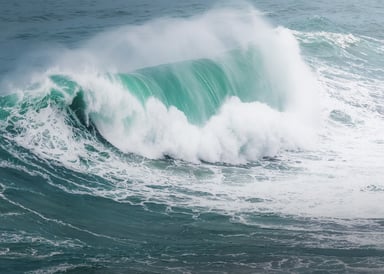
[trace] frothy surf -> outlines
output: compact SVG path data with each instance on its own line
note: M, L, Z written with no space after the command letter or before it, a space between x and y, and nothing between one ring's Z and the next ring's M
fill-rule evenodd
M257 160L264 156L274 156L281 151L308 148L313 141L316 124L316 97L319 87L311 72L301 58L298 44L290 30L281 27L275 28L268 25L255 10L247 11L222 10L187 19L161 19L138 26L123 27L100 35L74 50L67 50L28 88L12 106L13 110L28 116L11 124L17 128L23 146L43 152L46 156L64 154L66 158L71 157L71 148L76 147L75 151L83 150L81 138L74 136L74 117L88 126L92 124L107 141L125 153L133 153L154 159L166 156L194 162L200 161L233 163L237 164ZM49 152L45 145L50 144Z
M109 180L111 184L79 183L69 180L59 184L49 179L50 184L71 193L88 193L122 202L131 202L132 197L178 206L182 205L194 208L198 204L209 209L234 214L247 214L255 211L310 216L343 217L378 217L382 212L377 206L381 197L379 181L368 182L362 172L347 185L338 183L346 178L351 166L365 166L355 163L364 157L367 167L373 168L380 178L380 171L374 153L371 158L350 151L357 145L377 152L381 142L363 141L368 128L374 137L380 134L378 111L359 107L356 102L372 105L370 99L371 83L354 78L355 74L312 59L320 68L316 73L311 71L301 56L298 39L306 50L312 50L312 43L326 43L348 53L352 44L364 43L364 38L338 34L293 32L285 28L269 26L257 11L221 10L186 19L163 19L149 22L144 25L125 27L101 34L76 49L64 51L44 72L36 76L28 87L15 89L13 94L1 97L1 128L5 150L25 162L31 161L18 151L23 147L42 159L53 161L73 171L93 174ZM225 169L222 165L207 165L200 162L232 164L251 164L238 173L237 167ZM168 157L185 161L180 163L153 162L149 159L163 159ZM348 88L352 91L345 98L333 91ZM259 161L266 157L278 156L275 162ZM46 173L55 176L52 172L38 168L38 174ZM231 183L232 171L236 176L236 184ZM303 179L298 180L296 174L300 169ZM359 88L349 87L350 83L359 83ZM322 100L322 108L319 112L318 97ZM319 120L323 127L318 130ZM22 167L12 164L17 169Z

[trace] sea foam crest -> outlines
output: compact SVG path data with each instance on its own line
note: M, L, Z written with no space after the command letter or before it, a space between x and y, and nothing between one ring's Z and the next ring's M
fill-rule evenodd
M150 158L159 158L165 155L194 162L202 160L212 162L242 163L255 160L263 156L273 156L283 149L292 149L305 148L311 144L316 120L316 92L318 88L316 81L301 57L297 42L289 30L281 27L273 28L266 23L257 11L251 9L246 11L242 10L227 10L211 11L204 15L185 19L163 19L149 22L141 26L130 26L103 33L92 39L76 50L69 50L62 55L49 70L48 75L57 74L65 75L77 83L84 95L85 115L107 141L124 152L138 154ZM247 53L253 47L257 51L260 70L255 78L262 76L266 84L264 92L276 93L278 100L282 100L282 108L278 109L268 102L258 101L245 101L240 97L228 92L219 108L201 124L193 124L186 113L172 105L168 106L160 98L150 97L143 103L113 75L117 73L134 73L139 69L189 60L207 59L216 62L225 72L228 82L233 82L244 73L244 68L235 62L216 61L233 50ZM190 88L196 98L206 91ZM58 142L69 143L68 138L63 139L53 133ZM43 126L42 130L49 131L50 126ZM183 79L178 79L181 85L186 84ZM183 104L194 104L194 101L187 101ZM56 119L44 119L48 123ZM37 127L31 127L36 134ZM65 147L73 147L69 144Z
M172 106L167 108L159 99L151 98L142 105L117 82L112 86L104 88L93 79L76 79L85 86L89 86L88 113L102 135L110 142L123 151L137 153L150 158L157 158L166 155L191 161L205 160L211 162L222 162L239 163L255 160L262 156L273 156L282 149L294 149L307 146L312 138L315 110L314 97L318 87L309 70L301 58L298 44L289 30L279 27L274 29L264 22L257 13L243 13L236 11L215 11L204 16L188 19L172 19L149 23L144 26L119 30L97 38L98 40L113 36L120 50L128 48L129 55L140 56L130 58L127 66L139 67L183 60L203 58L214 58L234 48L247 49L254 46L261 55L263 77L267 77L269 86L264 87L271 92L277 92L285 99L283 111L279 111L267 104L260 102L242 102L238 97L228 97L217 113L202 125L192 125L182 111ZM232 63L231 68L238 70L227 75L229 79L242 74L241 68ZM199 96L205 90L197 90L195 96ZM194 104L193 100L185 104ZM124 55L124 51L118 54Z

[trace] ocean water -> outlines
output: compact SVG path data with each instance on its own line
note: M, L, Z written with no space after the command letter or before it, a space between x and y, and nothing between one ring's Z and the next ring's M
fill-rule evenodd
M0 273L384 273L384 4L382 0L255 1L241 2L196 0L186 1L122 1L75 1L13 0L0 3Z

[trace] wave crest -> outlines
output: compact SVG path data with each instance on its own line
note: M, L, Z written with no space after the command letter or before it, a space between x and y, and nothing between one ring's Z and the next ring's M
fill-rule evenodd
M82 143L73 133L73 127L93 125L107 141L124 152L134 153L151 158L169 156L195 162L199 161L239 163L256 160L263 156L273 156L283 149L306 148L311 141L316 114L315 94L318 87L310 71L301 58L298 44L290 31L281 27L273 28L266 24L257 11L223 10L210 12L202 16L186 19L162 19L139 26L130 26L102 34L86 43L82 48L65 53L48 71L44 79L44 85L39 84L20 101L19 108L29 107L22 103L29 97L46 98L47 92L51 101L36 111L25 111L29 122L35 126L18 125L26 131L34 129L30 134L39 135L36 131L45 131L41 136L57 136L49 142L64 143L63 147L71 147L71 142ZM54 130L66 132L66 138L46 133ZM66 130L55 130L58 124ZM51 110L43 115L42 108Z

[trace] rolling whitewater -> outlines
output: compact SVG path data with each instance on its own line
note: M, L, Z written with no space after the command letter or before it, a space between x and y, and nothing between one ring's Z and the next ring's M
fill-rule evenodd
M216 1L80 1L16 1L0 2L0 193L0 273L356 273L382 273L384 269L384 33L384 7L380 0L348 1L254 1L239 3Z

